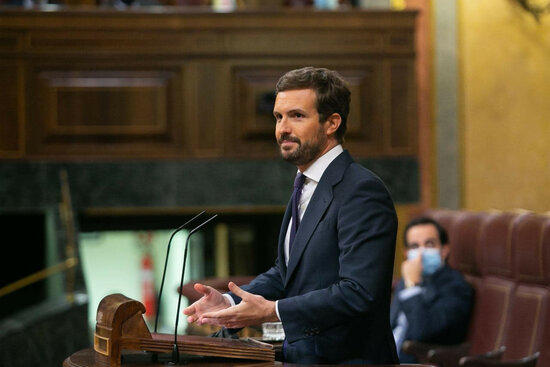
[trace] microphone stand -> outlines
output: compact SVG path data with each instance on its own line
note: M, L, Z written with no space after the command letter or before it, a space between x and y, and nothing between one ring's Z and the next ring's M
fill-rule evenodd
M186 227L186 226L206 212L204 210L198 214L176 229L172 234L168 242L167 250L164 267L161 284L157 301L157 307L155 321L154 332L157 333L157 328L159 316L161 300L167 267L168 259L172 240L176 233L177 233Z
M186 243L184 251L184 257L180 282L178 303L174 333L174 342L172 354L172 359L171 364L177 364L179 361L179 352L177 344L177 330L178 326L181 303L182 296L181 291L183 284L187 256L188 248L191 236L201 228L219 215L216 214L211 217L190 231L187 237Z

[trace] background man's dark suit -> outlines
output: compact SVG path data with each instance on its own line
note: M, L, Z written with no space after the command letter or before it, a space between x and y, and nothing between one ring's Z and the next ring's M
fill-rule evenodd
M356 359L365 363L386 364L398 363L394 341L389 322L389 314L397 219L391 197L381 180L368 170L354 162L346 150L328 166L318 185L303 217L290 253L289 264L285 267L284 240L291 214L288 206L283 220L279 240L279 253L276 265L242 289L272 300L279 300L278 307L287 340L284 353L286 361L298 363L333 363Z
M396 326L399 313L403 311L407 318L408 324L404 340L411 340L441 344L456 344L464 341L466 334L473 301L473 291L460 273L445 264L431 276L426 278L421 284L422 292L403 301L398 298L399 292L405 288L403 279L397 284L391 307L391 321L392 329ZM404 353L400 355L401 363L417 363L413 356Z

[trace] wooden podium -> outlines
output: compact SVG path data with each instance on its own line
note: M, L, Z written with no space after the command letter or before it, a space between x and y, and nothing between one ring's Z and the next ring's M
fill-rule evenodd
M174 335L150 333L142 315L145 311L145 307L139 302L126 297L121 294L113 294L104 298L100 303L97 310L96 329L94 335L94 348L84 349L76 352L66 358L63 363L63 367L101 367L110 366L117 367L123 365L127 367L160 367L172 364L170 358L166 353L171 353L174 345ZM179 352L188 356L180 363L192 367L299 367L299 365L274 360L274 349L272 345L249 339L227 339L197 336L177 335L177 344ZM362 365L370 367L435 367L430 365L412 364L410 365ZM323 365L323 367L329 367L338 365Z
M306 365L299 365L277 361L272 362L234 359L229 360L227 359L202 357L195 359L189 359L186 363L187 367L305 367ZM94 350L90 348L79 351L66 358L63 363L63 367L100 367L94 360ZM166 367L167 363L161 360L154 362L146 360L145 356L139 356L134 352L129 355L125 355L125 360L123 365L126 367ZM419 364L402 364L400 365L357 365L355 366L378 367L435 367L435 366ZM342 365L317 365L321 367L336 367ZM307 365L310 367L315 365Z
M94 365L116 367L121 365L122 351L136 351L160 353L172 353L177 346L177 354L216 357L269 362L273 363L275 358L275 352L272 345L251 339L229 339L198 336L163 334L150 332L142 316L145 311L144 305L121 294L113 294L103 298L98 307L94 337Z
M256 361L248 359L230 359L215 357L197 357L186 358L183 364L188 367L278 367L291 366L275 361L271 362L265 361ZM166 367L171 364L169 360L166 356L162 356L158 360L154 361L149 353L133 351L124 352L122 366L127 367ZM99 367L103 365L97 363L94 356L95 352L92 348L88 348L76 352L66 358L63 363L63 367ZM177 364L172 367L177 367Z

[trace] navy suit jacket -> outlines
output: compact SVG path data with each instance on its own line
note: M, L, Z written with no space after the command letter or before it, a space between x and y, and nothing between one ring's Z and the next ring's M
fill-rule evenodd
M469 323L473 300L473 291L471 287L459 272L445 265L421 283L422 292L403 301L397 296L400 291L404 289L404 282L402 278L396 287L391 306L391 320L392 328L396 326L398 315L402 310L405 314L409 324L405 334L405 340L412 340L430 343L443 344L456 344L464 341ZM417 363L413 356L406 354L401 354L401 363Z
M286 338L284 354L286 361L301 364L336 363L351 361L374 364L394 364L398 362L394 340L389 321L392 276L397 226L397 219L392 199L384 184L375 174L353 161L348 152L344 150L327 168L319 182L301 221L290 255L287 268L284 258L284 240L291 214L290 204L285 212L279 238L278 257L274 267L259 276L243 288L252 293L261 295L270 300L279 300L278 307Z

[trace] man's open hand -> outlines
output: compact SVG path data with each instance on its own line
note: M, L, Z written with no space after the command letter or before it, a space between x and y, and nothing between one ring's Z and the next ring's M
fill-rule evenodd
M223 326L230 328L240 328L252 325L258 325L265 322L279 321L275 308L275 302L267 300L261 296L252 294L245 291L232 282L229 282L228 287L233 293L243 300L237 305L219 310L214 310L202 313L198 318L198 324L208 323L212 325Z
M222 310L231 306L230 302L218 291L210 286L206 286L197 282L194 286L195 290L203 295L200 299L188 307L184 309L183 313L188 316L186 320L190 323L198 321L199 325L203 323L200 320L203 315L207 312Z

